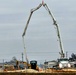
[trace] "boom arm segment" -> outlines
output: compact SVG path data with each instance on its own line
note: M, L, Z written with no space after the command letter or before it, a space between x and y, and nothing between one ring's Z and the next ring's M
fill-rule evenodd
M24 31L22 35L23 39L23 43L25 52L26 54L26 49L24 40L24 36L25 36L28 25L30 21L32 15L34 11L38 10L42 5L43 4L39 4L39 6L33 9L31 9L29 17L25 27ZM26 56L27 66L28 68L28 64L29 62L28 63L27 53Z
M26 26L22 35L23 38L25 34L28 26L29 22L34 11L38 10L42 5L43 4L39 4L39 6L33 9L32 8L28 19L28 20L26 24Z
M59 44L60 46L61 52L58 53L61 55L61 58L64 58L65 54L64 56L64 52L62 44L60 35L59 26L57 23L57 22L52 13L49 9L47 5L47 4L42 5L45 7L45 8L49 13L52 18L53 22L53 23L56 27L57 35L59 40Z

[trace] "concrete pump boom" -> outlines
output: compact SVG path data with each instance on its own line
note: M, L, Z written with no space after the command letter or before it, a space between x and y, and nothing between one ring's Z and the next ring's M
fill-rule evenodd
M47 4L42 5L45 7L45 8L49 13L53 21L53 25L54 24L56 28L57 34L59 41L59 45L61 50L62 51L58 53L61 55L61 58L64 58L65 56L62 43L60 33L59 28L59 24L58 26L57 22L52 13L48 7Z
M42 5L43 4L39 4L39 6L33 9L32 8L28 19L28 20L26 24L26 26L22 35L23 38L25 34L29 23L32 15L34 11L38 10Z
M42 1L41 5L40 3L39 6L33 9L31 9L30 15L26 24L24 31L22 35L22 37L24 37L28 26L29 22L34 11L38 10L41 6L45 7L46 11L47 10L53 21L54 26L55 25L57 33L57 36L59 40L59 45L61 50L62 51L58 53L61 55L61 58L64 58L65 54L64 56L64 52L61 39L60 35L59 26L57 23L57 22L52 13L48 7L47 4Z

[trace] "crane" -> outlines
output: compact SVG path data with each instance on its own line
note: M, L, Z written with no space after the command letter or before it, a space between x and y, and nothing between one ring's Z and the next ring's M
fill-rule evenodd
M28 27L29 23L33 13L34 12L39 9L39 8L43 6L48 12L51 17L53 21L53 25L56 27L56 31L59 43L60 49L61 51L59 53L61 58L64 58L65 56L62 43L61 38L59 27L59 24L58 26L57 22L52 13L48 7L46 3L45 4L43 0L42 3L41 3L35 8L31 9L30 14L25 27L24 31L22 35L23 38L23 40L26 33L26 31ZM24 48L25 48L25 47L24 46Z
M59 26L57 23L57 22L52 13L48 7L47 4L45 4L43 5L48 12L51 17L53 21L54 26L55 24L57 35L58 39L60 48L61 50L62 51L58 53L61 55L61 58L64 58L65 56L63 47L61 39L60 31Z

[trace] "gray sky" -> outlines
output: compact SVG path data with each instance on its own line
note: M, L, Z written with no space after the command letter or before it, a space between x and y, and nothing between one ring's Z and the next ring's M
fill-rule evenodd
M2 59L9 60L14 56L19 60L21 60L21 53L24 52L23 44L22 39L22 34L24 30L29 14L31 9L34 8L39 5L42 1L43 0L0 0L0 59L2 62ZM59 58L60 56L58 52L60 51L59 44L57 40L57 38L56 31L51 18L46 10L42 7L40 9L35 12L34 13L32 17L26 33L25 38L26 48L28 59L30 60L34 59L39 61L40 62L47 60L53 60ZM65 53L67 50L68 54L68 58L69 57L71 53L76 53L76 34L75 36L76 28L76 1L74 0L44 0L44 1L48 6L53 13L55 18L56 18L58 24L59 24L61 35L62 40ZM24 56L24 61L25 59L25 54Z

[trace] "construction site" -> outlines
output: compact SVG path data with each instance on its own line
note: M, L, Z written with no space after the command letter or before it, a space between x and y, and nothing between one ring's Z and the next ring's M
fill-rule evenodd
M11 65L9 64L8 66L7 63L4 63L3 66L0 66L1 67L3 68L1 69L0 70L0 75L4 75L2 74L7 75L14 75L12 74L17 75L75 75L76 73L76 56L75 54L71 54L73 55L69 58L66 57L65 50L64 50L61 37L59 25L56 20L53 14L48 7L48 5L42 1L42 3L41 3L35 8L31 9L28 19L26 23L26 25L23 32L22 37L23 41L24 51L26 50L25 57L27 58L26 61L17 61L16 59L15 64L14 66L13 64ZM60 58L57 58L57 60L53 60L45 61L44 64L43 64L40 66L38 66L38 64L36 60L33 60L31 59L30 63L27 55L26 44L26 42L25 41L27 29L32 16L35 12L36 11L37 11L42 7L44 7L47 13L48 13L51 18L53 22L53 26L55 27L56 33L57 34L56 37L58 38L58 42L60 49L60 53L59 51Z

